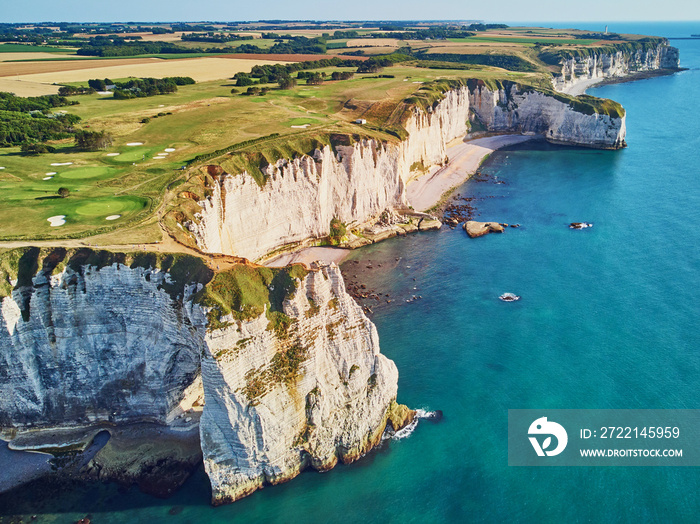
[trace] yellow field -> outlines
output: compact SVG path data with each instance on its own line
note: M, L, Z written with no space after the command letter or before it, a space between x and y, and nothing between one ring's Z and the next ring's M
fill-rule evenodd
M347 42L347 47L399 47L399 42L397 39L389 38L375 38L371 39L352 39Z
M149 77L188 76L199 82L231 78L236 72L249 72L254 65L262 65L280 63L275 61L222 58L198 58L170 60L155 59L141 59L141 63L132 63L121 65L100 66L91 68L18 75L12 79L44 84L82 82L94 78L104 78ZM118 63L112 59L111 63Z
M59 86L19 80L8 78L0 78L0 92L11 92L18 96L29 97L39 96L53 94L57 94Z
M67 54L57 53L29 52L23 53L20 52L16 53L0 53L0 62L5 62L17 60L51 59L62 58L68 56ZM88 58L75 55L71 55L71 58Z

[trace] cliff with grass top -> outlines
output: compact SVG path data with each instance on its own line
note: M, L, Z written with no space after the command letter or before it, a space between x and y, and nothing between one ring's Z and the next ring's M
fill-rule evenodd
M474 80L469 82L471 106L474 118L479 120L489 131L540 135L552 143L582 146L603 149L618 149L626 146L625 112L621 105L611 100L601 99L587 95L573 96L506 81L490 81Z
M540 53L540 57L544 62L557 68L552 80L554 88L559 91L566 91L582 81L598 79L622 78L637 73L660 71L677 71L679 67L679 52L677 48L670 46L667 39L648 37L640 40L621 43L611 43L607 45L587 48L559 49Z
M329 236L331 220L339 220L350 230L372 222L387 209L408 207L405 189L414 169L443 164L447 160L447 145L451 140L465 136L474 120L478 120L488 131L539 135L552 142L610 149L624 147L625 127L624 109L615 102L588 97L573 97L542 88L502 81L442 80L423 85L416 93L397 105L383 126L357 126L357 133L314 135L314 139L277 136L237 150L234 146L217 158L206 158L209 165L194 168L189 183L179 188L177 206L168 216L170 227L180 240L206 252L232 254L254 260L263 259L283 249L320 241Z
M345 290L340 270L334 265L311 270L298 265L276 270L241 263L224 272L213 272L200 258L183 255L114 253L105 251L27 248L0 253L0 435L15 449L72 453L88 444L100 430L108 430L119 443L99 450L86 469L85 475L105 479L136 480L162 467L177 469L183 461L191 470L203 456L216 504L237 499L260 487L290 479L307 466L326 471L339 461L352 462L378 443L388 423L397 429L412 420L412 412L395 404L398 375L395 365L380 353L376 329ZM146 444L133 436L125 440L120 429L146 423L152 430ZM189 439L198 426L200 438L183 458L181 439ZM182 472L174 476L179 484L188 476Z

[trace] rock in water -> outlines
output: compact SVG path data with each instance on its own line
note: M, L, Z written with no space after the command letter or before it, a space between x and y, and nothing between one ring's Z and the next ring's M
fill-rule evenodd
M494 232L501 233L504 231L504 227L500 223L494 222L486 222L468 221L462 226L471 239L472 238L479 237Z

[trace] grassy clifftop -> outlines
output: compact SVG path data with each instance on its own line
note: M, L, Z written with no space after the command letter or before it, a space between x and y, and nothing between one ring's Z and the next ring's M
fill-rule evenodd
M303 279L309 271L303 265L297 264L283 268L270 268L243 263L235 264L232 268L221 271L213 271L201 257L174 253L124 253L105 250L27 247L0 252L0 298L10 296L13 290L32 286L32 279L41 272L46 276L58 275L67 269L80 275L89 267L97 270L117 263L117 267L150 269L168 273L158 287L170 295L172 299L179 302L183 300L188 289L193 290L196 285L201 284L203 288L191 296L192 300L208 309L208 327L212 329L223 326L220 318L229 315L236 320L248 320L266 313L270 323L269 328L283 335L291 321L283 312L283 302L296 291L297 279ZM21 306L28 311L28 300Z

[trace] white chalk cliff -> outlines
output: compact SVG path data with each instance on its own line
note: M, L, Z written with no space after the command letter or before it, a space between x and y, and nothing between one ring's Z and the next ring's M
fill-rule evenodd
M267 180L262 188L248 172L224 174L210 196L199 202L201 210L195 219L185 224L199 248L205 252L230 254L256 261L285 246L308 240L326 237L330 231L330 221L334 217L351 226L369 221L388 208L409 206L404 189L410 177L411 166L418 162L427 167L445 162L447 142L466 134L469 120L475 115L486 124L489 131L537 134L553 142L612 149L624 146L625 118L578 112L566 102L542 92L497 89L493 91L483 85L473 92L464 85L448 91L440 102L425 110L415 108L405 124L409 136L401 142L383 143L373 139L365 139L348 146L324 147L294 160L282 159L266 167Z
M332 468L339 460L348 462L360 457L379 441L386 425L389 406L396 397L398 374L394 363L379 353L379 341L375 327L345 290L340 270L334 264L308 274L292 298L284 303L284 312L295 321L287 338L281 339L268 329L265 316L209 332L202 367L206 403L200 425L205 468L212 485L214 503L233 501L269 483L274 484L288 480L308 466L322 471Z
M232 254L255 260L281 246L312 238L321 238L329 235L331 219L335 217L348 224L364 222L391 206L406 206L405 187L413 163L432 165L443 162L446 156L446 144L451 140L466 134L469 115L468 90L464 87L447 93L445 98L431 113L414 110L405 127L409 134L407 139L398 143L384 143L371 139L365 139L348 146L339 145L334 148L327 146L301 158L282 160L267 166L267 181L262 189L248 172L226 176L210 197L201 202L200 220L188 224L201 250L208 252Z
M617 149L625 146L625 116L612 116L593 112L589 114L578 111L567 100L529 89L523 89L514 84L506 85L497 90L492 90L482 85L475 87L471 98L473 112L490 131L502 131L543 135L549 142L607 149Z
M63 446L55 429L78 431L98 425L115 429L144 421L170 428L183 425L174 420L187 397L205 397L200 424L200 444L216 504L235 500L266 484L289 480L307 466L325 471L340 461L349 462L361 457L379 442L389 419L397 429L412 419L410 410L396 404L398 373L395 364L380 353L376 328L346 291L340 271L335 265L314 269L295 281L296 290L281 303L289 329L274 329L266 313L244 321L223 317L212 326L208 317L209 307L201 304L196 293L210 283L199 280L176 282L184 272L132 266L110 260L101 266L70 263L63 269L38 270L2 299L0 315L0 434L6 439L26 440L48 434L55 447ZM193 267L194 257L183 257L185 266Z
M640 49L632 52L618 51L611 52L607 51L593 52L589 57L575 57L564 59L560 62L561 70L553 79L553 86L559 91L565 91L582 81L597 79L603 80L607 78L624 77L633 73L658 70L659 69L677 69L679 65L679 53L678 49L669 45L668 40L650 49Z
M30 285L15 289L11 296L3 298L0 315L0 427L22 429L58 426L75 426L93 423L143 420L164 422L184 397L185 390L199 375L202 338L170 296L160 287L167 274L160 271L114 264L100 269L87 266L76 272L68 268L53 276L38 272Z

